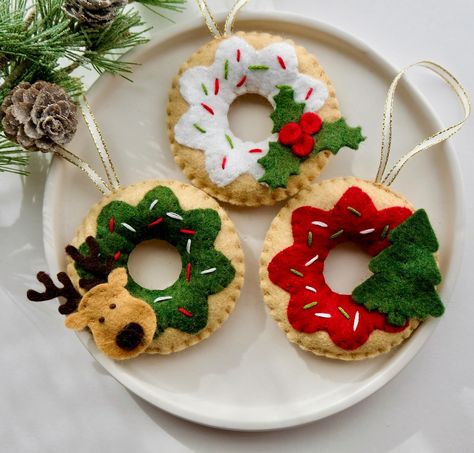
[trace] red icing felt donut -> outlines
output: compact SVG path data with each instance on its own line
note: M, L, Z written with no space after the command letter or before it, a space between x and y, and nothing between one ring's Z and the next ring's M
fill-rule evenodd
M396 327L388 324L385 316L377 311L370 312L362 305L356 303L350 295L336 293L327 284L324 277L324 263L330 251L336 246L344 242L353 242L358 244L371 256L377 255L391 244L388 240L388 233L408 218L413 213L410 209L403 207L393 207L377 210L370 197L360 188L353 186L347 190L332 209L328 211L308 206L297 208L292 215L293 245L282 251L273 258L268 267L269 278L276 285L287 291L291 295L287 311L288 320L295 330L306 333L326 331L334 343L341 348L349 351L357 349L367 341L371 333L376 329L392 333L403 331L408 326Z

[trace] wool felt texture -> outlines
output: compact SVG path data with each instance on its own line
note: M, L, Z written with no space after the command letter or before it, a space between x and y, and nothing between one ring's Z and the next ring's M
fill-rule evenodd
M327 306L323 311L319 298L322 294L324 302L333 291L329 287L329 292L324 291L325 282L321 288L311 278L316 269L312 266L320 266L324 255L316 257L317 253L310 253L320 246L319 237L340 243L346 240L353 241L348 232L352 231L355 242L370 255L379 254L380 244L389 245L386 234L384 241L372 239L374 245L370 246L370 235L375 236L375 230L371 231L372 226L363 226L360 230L355 226L343 232L328 220L312 218L306 233L295 238L292 224L293 214L301 208L317 209L328 214L339 203L349 189L358 188L369 197L376 211L380 212L393 208L405 210L407 218L415 209L403 196L380 184L351 177L346 177L323 181L300 192L280 211L273 221L265 239L260 265L260 279L265 302L271 314L290 341L315 354L342 360L360 360L376 356L389 351L407 339L421 322L413 318L408 321L407 325L397 328L387 324L387 330L374 329L365 342L355 349L344 349L335 343L327 330L319 330L312 332L306 332L295 329L289 320L289 305L296 296L302 297L300 311L318 313L323 316L311 315L322 322L345 321L346 328L350 328L347 338L355 332L367 328L363 324L365 319L359 309L364 307L353 302L348 306L339 304ZM285 280L276 285L270 277L270 264L278 255L287 250L289 254L294 247L307 255L299 256L299 261L285 262L281 258L281 265L289 269ZM347 213L340 211L342 221L349 214L348 222L362 222L357 214L367 215L363 207L347 206L356 210L346 209ZM342 294L340 301L344 303L351 296ZM290 293L284 285L294 283ZM369 323L375 319L369 317ZM331 314L331 318L323 317ZM301 287L302 282L308 282ZM302 278L297 273L303 274Z
M180 89L181 76L191 68L212 66L215 62L216 51L226 38L213 40L195 52L181 68L179 73L174 80L168 104L168 130L173 152L177 163L183 170L185 174L196 186L201 188L219 200L237 205L258 206L265 204L273 204L288 197L293 195L317 176L329 158L329 153L323 152L311 158L301 166L299 175L292 177L286 188L272 190L265 184L259 183L255 177L249 173L243 173L233 181L224 186L218 186L211 179L206 168L206 155L197 148L180 144L175 138L175 126L183 115L190 110L190 104L182 97ZM317 113L325 120L334 121L340 117L334 89L324 71L313 56L300 46L295 45L290 41L285 41L280 37L264 33L252 32L239 32L234 35L247 42L250 46L259 51L273 44L285 42L293 48L298 60L298 71L315 80L319 80L326 86L328 94L327 100ZM247 151L258 160L263 154L264 150L260 147L256 147ZM232 160L226 155L225 171L233 165ZM207 88L209 98L214 96L213 85ZM215 163L221 171L223 159L215 159ZM224 150L228 149L228 143L222 141L223 146L227 146ZM276 136L272 135L269 139L276 140ZM231 65L229 65L229 78L231 75ZM259 164L261 175L263 170ZM275 88L275 94L279 91Z
M232 311L239 296L243 282L244 268L244 261L243 254L239 239L232 223L225 211L210 197L203 192L190 185L176 181L156 180L150 180L124 187L105 197L92 207L77 231L70 244L79 249L89 236L96 236L99 223L99 216L105 207L112 202L122 202L135 208L143 200L147 193L158 187L165 187L171 190L178 199L180 207L184 212L191 211L197 208L215 211L219 216L221 225L212 247L217 250L228 258L235 270L235 277L226 287L217 293L208 296L207 301L208 322L206 326L195 334L187 333L172 327L167 328L164 332L155 337L145 352L150 353L168 354L182 350L194 345L207 338L223 324ZM79 284L81 278L77 271L75 262L68 256L67 272L77 289L84 293ZM107 225L110 233L111 226L115 232L124 229L133 233L115 219ZM156 216L151 223L159 227ZM131 220L126 224L134 228L135 224ZM190 272L191 282L193 277L191 268ZM178 219L168 218L179 223ZM185 316L184 307L182 311L181 315ZM191 241L191 254L193 249ZM158 201L153 207L157 207ZM184 271L186 277L186 267Z
M425 210L417 210L413 215L395 229L390 235L391 246L387 248L371 260L368 268L375 274L353 290L352 298L370 311L376 310L386 315L389 323L395 326L404 325L410 317L422 320L430 316L440 317L444 312L444 307L435 288L441 281L441 275L433 255L438 249L438 242Z
M156 330L157 322L155 312L148 304L137 298L131 296L125 288L128 279L126 270L122 268L117 268L109 274L108 282L94 287L84 295L78 307L78 311L69 315L65 321L66 327L76 330L82 330L88 326L91 331L95 342L99 349L113 359L122 360L133 358L144 352L151 343Z
M128 257L135 247L142 242L153 239L162 239L176 247L182 258L182 269L178 280L168 288L161 290L153 290L142 287L129 275L126 287L131 295L146 302L153 308L159 321L156 334L158 335L168 328L173 327L187 333L197 333L207 325L208 317L207 297L222 290L234 279L235 270L228 258L212 246L221 228L220 218L216 211L208 209L183 210L172 190L166 187L156 187L147 193L136 207L121 201L112 201L101 210L97 220L96 239L103 261L115 256L116 266L127 268ZM86 279L88 275L78 263L76 267L81 277ZM89 246L85 242L78 250L85 255Z

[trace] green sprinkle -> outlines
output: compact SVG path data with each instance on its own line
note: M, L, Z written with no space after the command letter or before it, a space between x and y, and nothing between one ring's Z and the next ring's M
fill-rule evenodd
M206 96L208 95L208 90L205 84L203 83L201 83L201 85L202 89Z
M252 65L248 67L249 70L256 71L263 71L271 69L267 66L263 65Z
M224 70L224 77L226 81L228 79L229 69L229 60L227 60L225 61Z
M229 144L232 150L233 148L234 150L234 145L231 137L227 134L225 134L226 139Z
M315 301L310 303L309 303L303 306L303 310L304 309L306 310L311 308L317 305L319 303Z
M194 123L193 125L196 129L202 133L206 133L207 131L200 126L198 125L200 124Z
M308 232L308 236L307 243L310 248L311 247L313 242L313 236L311 231Z
M342 235L344 232L343 228L342 230L341 228L340 230L336 232L330 236L330 239L335 239Z
M302 278L305 276L300 272L297 270L293 268L292 269L291 267L290 272Z
M381 239L385 239L388 233L390 227L387 223L383 229L383 230L380 236Z
M359 217L363 216L362 215L359 211L354 208L350 206L348 206L347 209L348 210L354 214Z
M350 319L350 317L348 313L340 306L338 306L338 309L341 313L346 319Z

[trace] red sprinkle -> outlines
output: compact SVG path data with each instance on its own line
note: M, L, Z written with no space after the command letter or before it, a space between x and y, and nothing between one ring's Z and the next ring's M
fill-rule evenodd
M311 96L313 92L313 88L310 88L307 93L305 99L306 100L308 100Z
M217 96L219 92L220 84L219 85L219 80L217 77L215 80L215 85L214 94Z
M243 76L241 80L237 83L236 87L238 88L242 87L245 83L247 79L247 76Z
M223 168L221 169L225 169L227 161L227 157L224 157L222 161L221 167Z
M118 251L114 254L114 257L113 257L115 261L118 261L121 255L121 253L122 252Z
M194 235L196 234L196 231L195 230L185 229L180 229L180 232L185 234Z
M261 153L264 151L261 149L256 149L258 148L249 150L249 153Z
M114 232L115 226L115 222L114 217L111 217L109 220L108 229L109 227L109 232Z
M286 70L286 65L282 57L281 56L277 56L278 61L280 65L282 68L282 69Z
M151 228L159 224L163 221L163 218L161 217L159 218L153 222L147 225L148 228Z
M237 57L236 55L237 61L238 62L240 62L241 56L241 52L239 48L237 51Z
M188 317L193 317L193 314L188 311L185 309L181 307L180 308L179 306L178 311Z
M191 273L191 263L188 263L186 267L186 281L188 282L190 281Z
M214 115L214 111L211 107L204 103L201 103L202 107L206 110L212 115Z

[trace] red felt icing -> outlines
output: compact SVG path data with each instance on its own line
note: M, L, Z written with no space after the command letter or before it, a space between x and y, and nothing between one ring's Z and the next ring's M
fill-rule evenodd
M292 152L299 157L305 157L309 155L313 151L314 143L314 139L311 135L304 133L298 142L292 146Z
M403 331L407 326L396 328L388 324L384 315L376 311L369 312L365 307L354 302L351 296L334 292L327 284L324 277L324 263L331 249L344 242L353 242L358 244L373 257L391 244L383 233L385 226L389 225L389 232L409 217L413 213L406 207L392 207L378 211L369 196L359 187L351 187L343 195L331 211L327 211L309 206L300 207L293 212L292 217L293 245L282 251L273 258L268 267L270 281L291 294L287 312L288 320L294 329L306 333L312 333L322 330L327 332L334 343L341 348L347 350L355 350L365 343L373 331L377 329L392 333ZM359 232L373 230L375 231L365 234ZM318 303L309 307L312 302Z
M301 127L296 123L292 122L284 125L281 129L279 133L279 140L282 144L286 145L290 145L294 144L298 142L302 136L302 132Z
M300 119L299 124L304 133L312 135L317 133L321 129L323 122L322 118L314 112L307 112L302 115Z

